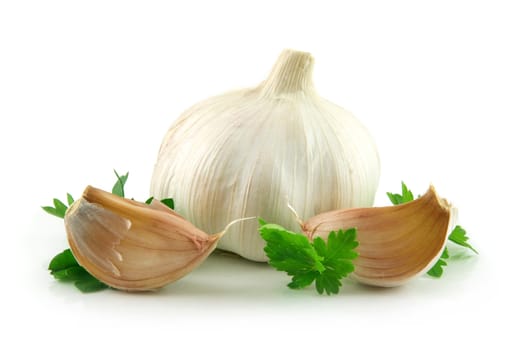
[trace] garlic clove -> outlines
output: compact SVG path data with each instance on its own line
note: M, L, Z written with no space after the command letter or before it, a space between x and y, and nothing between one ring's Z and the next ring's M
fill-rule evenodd
M318 236L326 239L330 231L346 228L356 227L359 257L354 261L355 269L352 275L359 282L370 285L386 287L398 286L428 271L438 260L445 246L449 232L453 229L456 219L456 210L446 200L439 198L432 185L426 194L415 200L404 204L386 207L344 209L327 212L313 217L302 224L302 230L311 239Z
M68 210L65 217L65 224L70 247L79 264L99 280L117 289L132 291L154 290L181 278L198 266L215 248L219 239L229 227L222 232L210 235L198 229L179 215L159 202L154 202L150 205L119 197L110 193L88 186L81 197Z

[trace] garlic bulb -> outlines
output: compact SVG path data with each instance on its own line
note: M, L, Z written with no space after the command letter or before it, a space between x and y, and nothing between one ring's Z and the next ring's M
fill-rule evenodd
M177 211L204 232L217 232L234 218L258 216L292 230L299 230L299 226L286 207L289 202L301 217L311 217L317 214L339 208L371 206L378 186L380 165L375 144L365 127L350 113L319 96L314 89L311 78L314 60L309 53L285 50L278 59L268 78L257 87L231 92L208 99L195 105L182 114L169 129L161 145L151 182L151 195L157 198L174 197ZM265 243L259 235L257 222L247 221L233 227L231 232L220 240L218 247L238 254L251 260L267 261L263 249Z

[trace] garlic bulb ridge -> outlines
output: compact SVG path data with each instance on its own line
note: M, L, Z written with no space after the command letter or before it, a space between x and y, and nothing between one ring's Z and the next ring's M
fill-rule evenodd
M200 102L183 113L169 129L162 143L152 177L151 194L157 198L174 197L177 211L204 232L218 232L231 220L242 217L257 216L299 232L298 224L287 208L288 202L296 209L300 217L311 217L323 212L341 208L372 206L378 184L380 168L376 145L365 127L350 113L317 95L312 82L313 57L309 53L285 50L278 59L268 78L257 87L230 92ZM265 261L264 242L259 235L257 222L246 221L237 225L219 241L218 247L256 261Z

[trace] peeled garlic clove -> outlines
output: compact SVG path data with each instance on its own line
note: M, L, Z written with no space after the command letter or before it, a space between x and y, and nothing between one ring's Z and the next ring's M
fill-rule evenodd
M330 231L356 227L359 257L354 261L355 269L352 275L355 279L364 284L387 287L400 285L428 271L438 260L445 246L448 234L454 226L456 219L456 210L448 203L437 196L435 189L431 186L426 194L415 200L404 204L386 207L360 208L337 210L314 216L301 225L304 233L311 238L318 236L326 239Z
M292 230L300 229L287 211L287 200L291 203L302 217L310 217L323 212L340 208L372 206L378 184L380 168L379 159L374 141L365 127L351 113L319 96L312 81L314 57L306 52L285 50L279 57L266 80L256 87L234 91L207 99L191 107L178 118L166 134L162 143L151 181L151 195L157 198L173 197L177 206L177 211L205 232L217 232L229 221L239 217L259 216ZM238 254L251 260L268 261L263 249L266 244L259 234L257 221L243 223L233 228L219 243L218 247Z
M179 215L156 200L150 205L119 197L110 193L88 186L80 199L76 201L66 213L65 224L70 247L79 264L96 278L114 288L132 291L154 290L181 278L199 265L215 248L219 239L225 231L217 234L210 235L198 229Z

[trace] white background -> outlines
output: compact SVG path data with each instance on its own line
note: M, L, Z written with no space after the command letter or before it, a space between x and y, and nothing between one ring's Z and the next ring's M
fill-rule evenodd
M436 349L481 348L524 349L524 252L525 238L524 211L524 121L526 114L526 10L520 1L262 1L194 1L179 5L166 1L92 1L1 1L0 6L0 89L1 215L2 221L1 288L2 348L40 347L65 349L94 348L216 347L221 348L395 348ZM314 78L319 94L352 111L375 135L382 158L382 174L376 205L388 204L384 192L398 190L401 179L419 194L431 183L460 209L460 220L481 256L451 262L441 280L421 278L399 289L371 289L347 281L339 296L318 296L312 288L299 292L286 289L287 276L261 264L250 263L230 256L213 256L191 275L155 294L132 294L110 291L86 295L53 280L46 270L50 258L67 246L62 222L39 209L69 191L77 196L87 184L109 189L114 181L112 170L131 171L126 193L137 198L147 198L151 172L163 134L179 114L196 101L231 89L256 85L264 78L284 47L312 52L316 59Z

